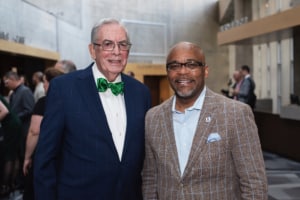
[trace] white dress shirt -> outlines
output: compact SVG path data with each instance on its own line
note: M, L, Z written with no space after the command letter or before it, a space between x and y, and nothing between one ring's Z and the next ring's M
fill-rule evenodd
M125 104L124 95L120 94L116 96L111 92L110 88L109 88L104 92L99 92L99 94L106 116L107 120L112 136L120 160L122 159L122 155L124 144L126 129L126 121L127 123ZM97 79L100 78L105 78L103 74L98 70L96 63L95 63L92 68L93 73L96 85L97 83ZM121 75L119 75L114 82L120 82L121 80Z

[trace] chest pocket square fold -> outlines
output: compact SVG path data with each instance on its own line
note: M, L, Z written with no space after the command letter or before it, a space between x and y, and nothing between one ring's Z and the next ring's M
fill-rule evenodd
M211 133L208 137L207 142L205 143L210 143L215 142L221 140L221 136L217 133Z

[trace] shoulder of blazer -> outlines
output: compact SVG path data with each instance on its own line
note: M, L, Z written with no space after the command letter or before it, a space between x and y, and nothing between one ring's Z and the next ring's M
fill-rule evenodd
M121 77L123 82L125 83L125 88L126 86L126 84L132 86L137 86L145 89L147 88L148 90L148 88L145 84L134 78L130 77L127 75L123 73L121 73Z
M74 81L82 79L91 78L93 77L92 68L93 63L86 67L87 68L77 70L60 76L54 78L53 81L59 81L68 83L72 83Z
M156 115L160 113L169 112L171 112L173 99L174 99L174 96L171 97L160 104L151 108L148 112L147 114L150 115Z
M73 72L68 75L72 76L71 75L80 79L84 79L91 76L93 77L92 67L94 63L91 63L91 64L86 67L86 68L79 70Z
M206 94L205 97L203 106L205 106L209 105L215 107L216 109L220 109L221 106L223 110L224 109L227 109L232 106L240 106L240 105L244 106L244 103L241 102L236 100L231 99L220 94L216 93L211 90L207 88Z

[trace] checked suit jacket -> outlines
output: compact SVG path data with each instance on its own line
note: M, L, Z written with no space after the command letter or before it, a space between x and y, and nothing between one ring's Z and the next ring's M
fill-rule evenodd
M175 139L174 134L172 118L172 103L174 96L163 103L149 110L146 116L146 154L143 172L143 195L144 199L185 200L195 199L200 200L236 200L242 199L261 200L267 200L267 182L264 162L262 154L261 147L253 114L249 106L240 102L225 97L215 93L207 89L203 106L201 112L186 168L181 176ZM209 141L210 135L218 135L219 139Z

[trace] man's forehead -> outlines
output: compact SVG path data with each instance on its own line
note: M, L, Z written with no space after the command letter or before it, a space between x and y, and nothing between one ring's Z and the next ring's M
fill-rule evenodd
M101 35L110 35L121 34L126 35L125 29L121 26L118 24L106 24L108 25L104 25L100 28L99 33L101 33Z
M189 60L198 59L202 59L203 57L199 52L198 50L198 52L193 50L189 50L179 49L177 50L175 50L170 53L168 57L168 60L173 59Z

